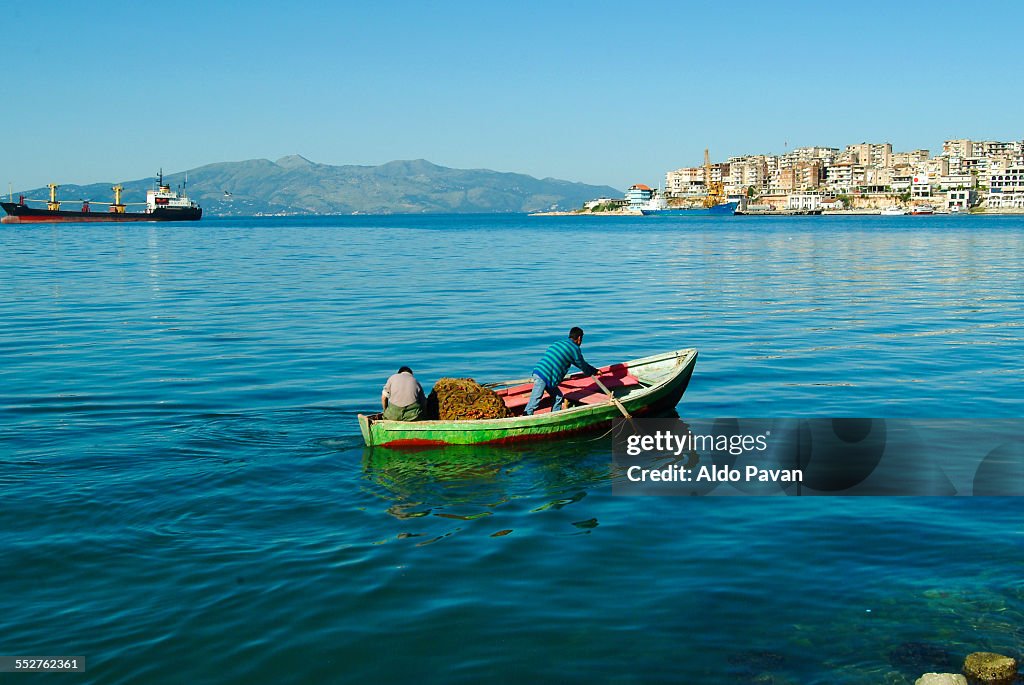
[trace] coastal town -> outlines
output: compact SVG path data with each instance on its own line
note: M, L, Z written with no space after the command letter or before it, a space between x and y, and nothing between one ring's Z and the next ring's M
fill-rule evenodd
M833 213L879 214L986 213L1024 213L1024 141L997 142L954 139L944 141L941 153L933 156L926 148L895 153L891 142L850 144L843 149L828 147L799 147L780 155L749 155L730 157L725 162L711 163L706 151L704 165L668 170L660 190L641 183L632 185L624 198L600 198L587 202L579 213L607 213L645 214L697 212L752 214L810 214ZM728 211L712 211L717 207Z

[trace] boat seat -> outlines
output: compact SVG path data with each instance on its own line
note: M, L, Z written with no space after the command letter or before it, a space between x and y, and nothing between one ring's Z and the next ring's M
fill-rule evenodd
M590 376L575 374L566 378L559 386L563 393L566 402L570 404L599 404L607 401L607 397ZM623 364L618 364L600 368L598 376L602 383L610 390L641 385L639 379L629 374L627 366ZM497 391L498 395L502 398L507 408L516 414L521 414L529 400L533 387L532 383L527 383ZM549 412L552 404L552 398L546 393L535 414Z

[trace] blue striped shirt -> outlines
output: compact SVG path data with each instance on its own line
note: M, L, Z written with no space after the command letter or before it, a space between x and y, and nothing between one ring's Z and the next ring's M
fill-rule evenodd
M564 379L571 364L590 375L597 373L597 369L584 360L580 346L570 339L566 338L551 345L546 351L535 367L532 372L542 378L548 386L554 388Z

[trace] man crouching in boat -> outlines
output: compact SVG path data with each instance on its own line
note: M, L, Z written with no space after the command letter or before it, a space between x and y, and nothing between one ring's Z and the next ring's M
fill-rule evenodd
M426 398L420 384L415 378L411 369L403 365L396 373L389 377L384 386L381 399L384 419L400 421L414 421L420 418L426 403Z
M588 375L596 375L599 371L584 360L581 349L581 345L584 332L580 327L573 327L570 331L567 339L560 340L550 346L532 371L534 386L530 398L524 411L524 415L532 415L538 406L546 391L551 394L554 400L551 412L560 411L564 397L558 386L564 379L571 364L575 366Z

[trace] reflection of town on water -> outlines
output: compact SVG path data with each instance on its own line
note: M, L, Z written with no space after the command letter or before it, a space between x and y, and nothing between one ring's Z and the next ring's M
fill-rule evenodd
M363 472L372 492L388 502L387 512L400 520L432 515L463 520L471 520L487 516L516 500L524 500L529 510L538 511L560 507L582 499L594 486L608 485L614 474L611 456L611 439L606 435L597 435L533 443L502 445L452 445L415 449L392 449L384 447L366 447L363 451Z

